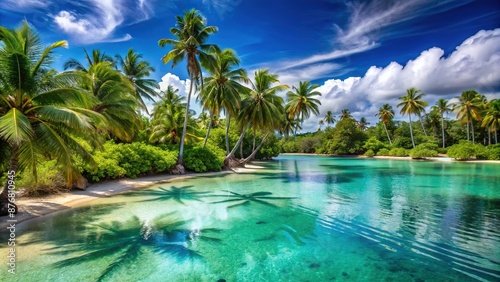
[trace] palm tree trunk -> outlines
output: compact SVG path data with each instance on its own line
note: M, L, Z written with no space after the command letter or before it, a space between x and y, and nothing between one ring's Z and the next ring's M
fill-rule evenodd
M187 99L185 117L183 127L182 136L180 142L180 147L178 160L177 164L183 165L183 160L184 142L186 135L188 119L189 119L189 114L190 98L192 93L194 77L191 74L190 78L191 80L190 84L190 88Z
M415 143L413 133L412 127L411 114L409 114L409 118L410 132L412 143L412 144L415 149Z
M240 144L240 158L243 159L244 157L243 152L243 148L244 144L243 146L244 140L242 140Z
M213 116L210 112L210 119L208 127L206 136L203 144L203 148L205 148L210 132L212 124Z
M495 144L498 144L498 139L497 138L498 134L497 133L497 129L495 125L495 131L494 129L495 137Z
M441 115L442 121L442 148L445 148L445 136L444 123L444 119L443 115Z
M473 145L475 143L474 128L473 122L471 119L471 129L472 133L471 131L472 135L472 141Z
M392 142L389 135L388 131L386 127L386 125L383 121L383 124L385 131L387 135L387 137L389 141L389 142L392 146Z
M488 145L491 145L491 129L492 128L488 127Z
M241 162L241 164L245 164L253 159L258 151L259 151L262 146L267 138L269 134L269 131L263 138L262 140L255 150L245 159Z
M256 133L254 128L253 136L253 140L252 153L255 149L256 141Z
M242 141L246 132L246 131L250 125L250 122L247 123L247 124L240 135L240 136L237 142L231 151L226 157L225 159L227 160L234 157L235 152Z
M467 124L467 141L471 140L470 139L470 137L469 130L470 130L469 127L469 122L470 122L468 119Z
M226 129L225 136L226 150L226 154L229 154L229 134L230 122L230 118L226 111Z
M1 193L0 194L0 216L4 216L12 213L8 210L14 208L14 214L18 212L17 205L9 200L9 186L12 185L8 182L13 180L8 178L10 177L6 177L5 184ZM13 178L17 172L18 166L18 150L14 146L11 150L11 156L9 162L9 173L14 173Z
M420 122L425 135L426 136L428 136L425 129L422 119L421 115L420 114L418 115L419 119Z

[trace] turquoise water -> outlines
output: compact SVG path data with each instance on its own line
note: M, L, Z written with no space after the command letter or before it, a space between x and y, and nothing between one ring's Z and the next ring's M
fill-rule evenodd
M122 195L97 200L85 205L21 224L16 231L17 240L23 244L17 247L17 272L15 276L8 274L4 263L0 281L221 281L322 281L500 281L500 165L489 164L336 158L308 156L281 156L274 161L258 163L263 168L251 173L227 174L165 183ZM3 248L0 256L5 258L7 250ZM2 232L1 242L8 242Z

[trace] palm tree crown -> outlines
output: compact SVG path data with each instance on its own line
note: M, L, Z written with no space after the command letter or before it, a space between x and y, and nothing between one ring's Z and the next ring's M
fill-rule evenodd
M385 130L390 144L392 144L392 142L389 135L386 124L390 122L394 116L394 111L391 105L390 105L386 103L380 108L378 113L374 116L378 116L380 120L381 120Z
M472 142L474 143L475 139L474 134L473 120L479 120L481 117L480 110L481 103L481 99L477 91L473 90L467 90L462 92L461 96L458 96L459 102L455 104L455 110L459 110L457 112L456 118L461 120L467 124L467 140L470 140L469 128L473 129L472 130Z
M414 114L420 116L420 113L424 111L424 107L428 105L427 101L421 100L424 94L419 90L414 87L407 89L407 95L399 97L402 102L397 105L397 107L401 107L400 113L403 115L408 115L410 123L410 130L413 147L415 147L415 142L413 136L413 132L411 122L411 115Z

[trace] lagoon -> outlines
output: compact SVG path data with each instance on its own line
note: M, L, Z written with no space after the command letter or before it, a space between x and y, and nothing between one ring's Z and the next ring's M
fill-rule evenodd
M2 273L1 281L60 281L311 281L499 281L500 275L500 165L495 164L342 158L318 156L280 156L275 161L257 163L262 168L250 173L225 174L172 181L121 195L101 199L70 209L18 224L16 232L17 275ZM2 244L1 255L6 258L6 244ZM8 242L3 232L0 241Z

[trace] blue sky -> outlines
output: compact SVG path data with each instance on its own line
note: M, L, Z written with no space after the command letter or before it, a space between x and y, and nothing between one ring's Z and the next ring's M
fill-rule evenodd
M383 103L390 103L396 109L397 97L404 95L407 88L416 87L422 90L431 105L439 98L451 99L467 89L476 89L490 98L500 98L500 2L493 0L464 1L456 0L376 0L372 1L302 0L82 0L62 1L48 0L3 0L0 4L0 25L14 27L26 18L35 27L47 43L66 38L70 48L56 52L60 56L53 66L60 70L63 63L69 58L83 59L83 49L100 49L109 55L124 54L129 47L141 53L156 69L154 76L163 85L172 84L185 93L187 73L184 65L175 66L163 65L160 59L169 49L157 47L159 38L171 37L168 31L175 23L175 17L192 8L198 9L207 18L208 24L217 26L220 30L208 41L224 48L232 48L239 54L244 68L250 73L260 68L267 68L279 74L283 84L295 85L302 80L309 80L320 85L322 106L320 116L311 118L304 123L304 131L316 130L318 121L329 109L338 115L342 109L348 108L355 118L366 117L372 124L376 123L375 113ZM407 119L398 115L398 119Z

